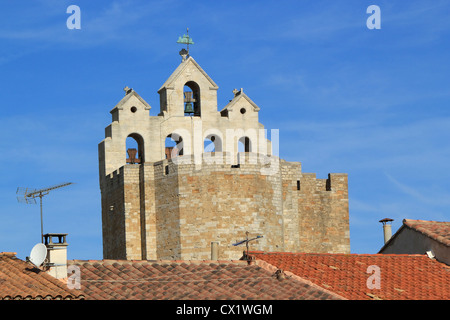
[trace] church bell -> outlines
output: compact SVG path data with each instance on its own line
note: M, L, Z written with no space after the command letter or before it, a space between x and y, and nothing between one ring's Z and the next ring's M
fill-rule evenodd
M188 91L189 92L184 92L184 96L185 108L184 113L189 113L187 114L194 113L193 102L195 102L195 99L193 99L193 93Z
M193 104L190 102L188 102L185 104L185 108L184 113L194 113Z

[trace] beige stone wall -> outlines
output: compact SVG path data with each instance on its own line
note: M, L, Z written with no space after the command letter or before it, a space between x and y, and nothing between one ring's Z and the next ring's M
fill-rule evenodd
M140 170L139 165L126 165L124 168L123 181L124 179L124 212L125 234L125 240L127 244L126 249L126 259L130 260L135 259L141 259L142 255L141 250L141 211L140 176Z
M329 174L329 179L316 179L316 174L303 174L300 178L300 189L298 193L299 226L300 246L304 252L330 253L350 253L350 248L348 194L347 174Z
M105 130L105 138L99 145L100 177L106 176L126 164L126 137L138 137L141 141L139 151L145 162L156 162L165 158L165 138L171 134L179 134L183 140L184 154L194 154L196 163L201 163L204 142L205 138L212 134L219 138L221 142L221 151L229 152L233 161L237 162L238 140L245 135L251 139L251 152L267 154L271 154L271 143L263 134L264 127L258 120L259 107L242 91L237 92L231 101L222 111L218 111L217 100L217 86L191 57L179 66L164 84L159 91L161 98L160 112L158 116L150 116L148 111L152 108L131 88L120 101L110 112L112 116L112 122ZM185 84L190 81L195 81L200 88L201 106L201 116L184 116L183 89Z
M272 144L265 135L264 127L258 120L259 107L241 90L234 90L232 100L219 112L217 104L217 85L191 57L180 64L160 89L160 113L156 116L149 116L150 106L133 90L127 88L125 96L111 111L112 122L105 130L105 138L99 145L99 170L102 201L103 254L105 259L211 259L211 242L219 242L219 259L239 259L245 246L236 247L231 244L245 239L247 230L251 238L260 235L264 237L251 243L252 250L303 252L350 252L349 236L347 174L330 174L328 179L316 179L315 174L302 173L300 162L287 162L272 155ZM184 116L183 86L195 81L201 109L201 116ZM165 159L165 138L172 133L183 137L183 156L169 160ZM138 143L139 164L126 164L126 137L134 137ZM214 135L217 149L215 153L204 153L204 139ZM250 140L250 153L238 153L238 140L246 135Z
M180 219L182 259L211 259L211 242L215 241L219 243L219 259L239 259L246 246L233 246L233 244L246 238L246 230L251 238L263 234L263 239L251 242L250 248L258 250L265 249L277 250L282 243L280 231L281 224L275 213L277 209L273 200L276 192L277 185L266 176L261 174L259 164L241 164L241 168L233 168L229 165L222 165L204 164L200 170L193 171L188 168L179 168L178 177L179 181Z
M164 256L168 259L180 259L181 255L180 212L178 194L178 179L175 171L175 166L171 161L165 160L155 164L155 187L156 237L156 257L161 260Z
M157 235L156 230L156 195L155 178L154 180L155 172L155 168L153 163L145 163L140 165L140 177L139 181L140 191L141 229L141 234L140 232L142 251L141 249L142 259L152 260L157 259L156 248L156 239Z
M125 210L124 201L124 182L123 177L124 166L122 168L101 179L102 221L103 256L104 259L126 259L126 250L125 227L124 214Z
M262 174L263 163L242 162L239 167L229 165L225 160L226 154L216 152L215 157L224 157L223 164L203 162L200 168L191 162L177 164L170 160L134 165L126 165L111 179L112 191L107 201L118 203L115 195L120 194L120 189L124 190L124 208L121 221L119 212L113 220L110 213L104 212L104 246L109 258L123 258L125 245L125 259L178 259L191 260L211 258L211 242L219 242L219 259L239 259L246 246L233 246L232 244L244 239L248 230L250 238L260 235L264 238L251 242L250 249L255 250L295 252L315 252L350 253L348 215L347 174L330 174L329 179L316 179L315 174L301 173L301 164L281 161L278 170L271 174ZM106 208L111 203L105 203Z

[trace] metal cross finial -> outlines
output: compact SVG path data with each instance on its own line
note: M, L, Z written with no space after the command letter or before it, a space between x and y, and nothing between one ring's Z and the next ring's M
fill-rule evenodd
M128 94L133 90L127 86L123 89L125 91L126 95Z

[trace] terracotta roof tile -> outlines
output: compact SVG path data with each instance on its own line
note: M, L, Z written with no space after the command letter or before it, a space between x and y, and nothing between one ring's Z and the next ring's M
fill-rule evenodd
M81 275L81 290L87 299L95 300L114 299L159 299L183 300L230 299L238 300L247 299L263 300L316 299L343 299L343 298L327 290L295 276L280 281L273 275L276 268L261 264L249 265L244 261L180 261L176 262L172 261L137 261L129 262L105 260L96 261L68 260L69 265L76 265L80 267Z
M0 299L83 299L83 293L77 290L70 290L65 283L49 275L45 272L22 260L15 257L15 253L5 252L0 252Z
M388 254L320 254L298 253L276 253L250 252L260 261L264 261L278 268L306 279L321 287L329 290L351 300L379 299L392 300L450 300L450 267L424 255ZM367 271L368 267L373 265L378 266L380 271L380 289L368 289L367 280L373 273Z
M423 220L419 220L403 219L404 226L405 225L447 246L450 246L450 222L428 221Z

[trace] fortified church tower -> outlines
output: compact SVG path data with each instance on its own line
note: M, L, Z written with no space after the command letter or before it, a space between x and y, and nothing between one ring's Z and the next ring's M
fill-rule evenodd
M218 86L186 51L182 49L182 61L158 91L160 98L160 113L150 117L151 106L132 89L125 87L125 95L111 111L113 121L105 130L105 138L99 145L99 166L102 209L103 259L171 259L186 260L209 259L240 259L244 247L233 246L237 241L245 239L247 231L251 237L263 236L256 241L251 241L251 249L269 251L350 253L348 207L347 174L329 174L328 179L316 179L316 174L302 173L300 162L286 162L271 153L278 141L268 141L265 128L258 120L259 107L241 90L234 90L232 100L218 112L217 95ZM138 148L126 150L126 140L130 137L136 140ZM167 146L167 140L173 140L175 145Z

